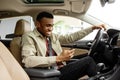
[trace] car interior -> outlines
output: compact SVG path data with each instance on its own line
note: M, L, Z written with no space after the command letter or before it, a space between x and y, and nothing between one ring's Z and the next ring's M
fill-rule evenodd
M94 0L2 0L0 3L0 76L1 74L0 80L59 80L59 76L61 75L60 71L53 69L32 68L25 68L22 63L21 50L20 43L21 45L21 36L25 33L31 31L32 31L35 26L34 21L35 23L36 16L39 12L43 11L47 11L54 14L55 16L59 16L59 18L62 18L62 16L66 16L76 18L80 20L81 20L80 25L81 28L75 28L76 30L79 29L84 29L83 25L85 21L86 22L85 26L89 24L90 26L103 23L106 23L94 17L90 16L87 15L87 12L92 4L93 1L96 1ZM90 40L80 40L73 43L67 44L61 44L61 45L63 49L67 49L74 48L75 50L76 55L69 61L66 63L68 64L73 61L75 61L85 56L91 56L95 61L97 65L98 69L98 73L96 76L90 77L89 78L86 74L84 77L77 79L80 80L119 80L120 78L120 34L120 30L110 26L108 23L107 26L109 26L105 32L103 29L96 31L95 36L89 36L94 39ZM114 4L116 0L98 0L103 8L107 4ZM61 31L59 26L63 26L64 25L62 21L60 21L55 24L56 26L58 23L58 27L55 29L58 29L58 32L62 32ZM67 28L63 28L66 32L68 28L70 28L72 33L73 30L74 32L74 27L69 27ZM75 22L69 22L68 18L67 20L70 24ZM11 26L13 27L10 27L11 24L15 23ZM5 28L5 25L7 25L7 28ZM10 31L10 33L7 32Z

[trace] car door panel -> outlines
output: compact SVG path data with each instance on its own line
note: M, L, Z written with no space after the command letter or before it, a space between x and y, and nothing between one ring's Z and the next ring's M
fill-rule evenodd
M75 43L66 44L62 44L62 48L65 49L69 49L74 48L75 50L75 56L86 54L87 54L91 45L92 41L90 40L80 40L82 41L73 42Z

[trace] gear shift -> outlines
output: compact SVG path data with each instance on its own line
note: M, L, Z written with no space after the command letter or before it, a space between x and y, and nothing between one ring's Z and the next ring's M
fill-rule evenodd
M105 64L103 63L98 63L97 66L98 75L105 67Z

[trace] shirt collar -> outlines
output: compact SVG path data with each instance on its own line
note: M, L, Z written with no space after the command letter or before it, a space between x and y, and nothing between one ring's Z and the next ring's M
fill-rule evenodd
M36 36L39 37L44 38L44 37L41 33L40 34L36 28L33 30L33 31Z

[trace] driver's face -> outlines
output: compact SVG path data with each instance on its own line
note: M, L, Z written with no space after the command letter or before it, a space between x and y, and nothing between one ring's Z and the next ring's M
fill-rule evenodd
M45 36L50 36L52 34L53 26L53 19L51 18L46 18L44 17L43 19L37 22L38 26L37 24L37 30Z

